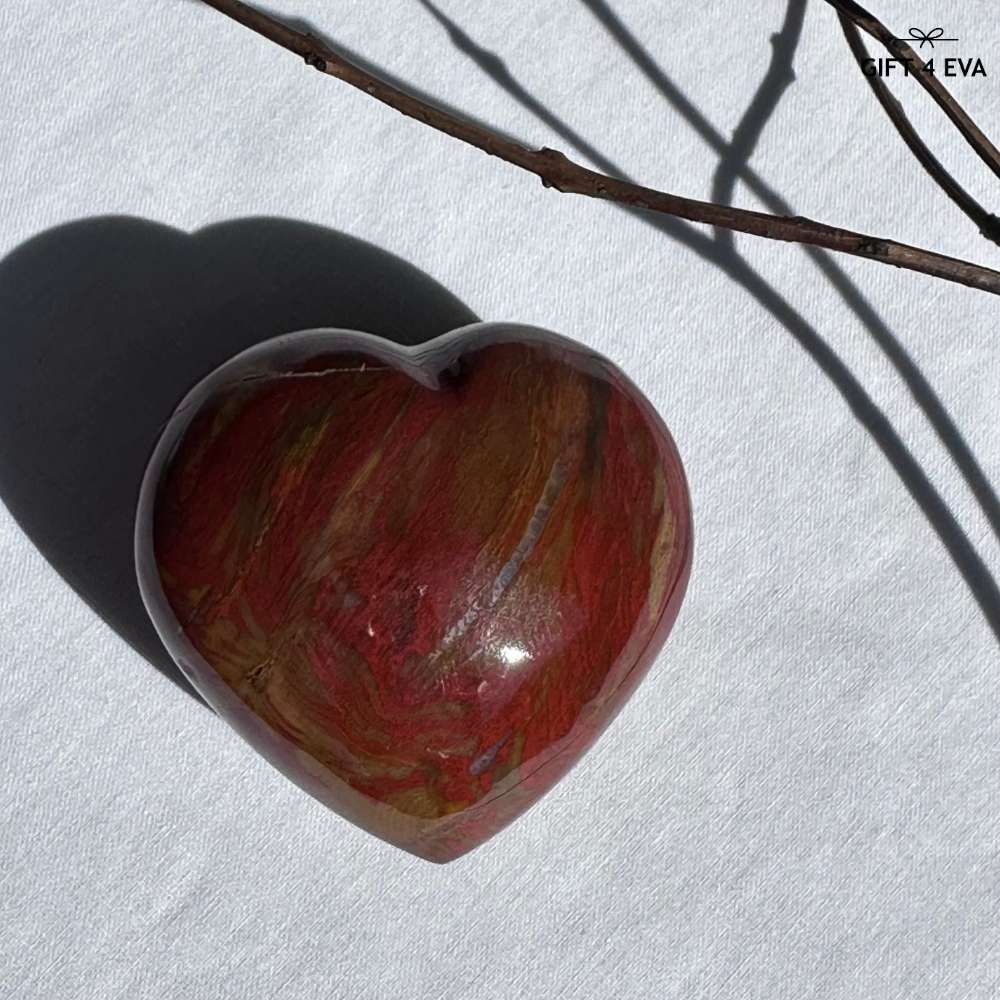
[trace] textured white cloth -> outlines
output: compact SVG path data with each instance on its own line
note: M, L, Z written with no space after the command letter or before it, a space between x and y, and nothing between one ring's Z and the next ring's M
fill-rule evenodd
M640 217L544 189L533 179L420 126L317 74L202 5L184 0L9 0L0 7L0 252L2 367L0 698L0 996L16 998L447 1000L695 998L985 1000L1000 990L1000 710L996 586L1000 557L995 499L966 481L973 455L986 483L1000 484L998 299L871 263L837 260L856 310L800 248L736 238L741 265L701 254ZM451 866L434 867L385 846L327 812L266 765L225 726L121 638L143 646L126 565L129 482L101 494L121 464L127 479L151 428L186 385L162 385L161 368L220 362L243 335L241 305L259 293L290 325L345 324L344 312L322 303L323 271L354 295L350 317L391 297L369 276L358 286L337 238L274 223L238 227L211 249L181 234L248 216L274 216L344 232L399 256L440 281L480 317L537 324L580 339L612 357L646 391L672 428L688 468L697 518L693 584L673 637L637 696L586 760L527 816L487 846ZM444 12L507 68L468 56L419 0L280 0L281 6L407 82L533 143L573 150L562 126L637 179L696 197L710 197L720 150L751 106L787 11L785 2L692 5L673 0L612 0L642 56L596 0L440 0ZM824 3L807 9L795 70L751 157L757 175L800 214L994 263L998 254L933 186L886 124ZM894 29L946 27L953 55L982 56L990 77L948 81L986 130L1000 135L1000 28L992 0L883 0L876 9ZM910 80L893 84L938 153L988 206L998 206L997 183ZM761 208L765 198L739 182L736 203ZM206 355L203 340L209 314L220 340ZM39 547L98 609L73 592ZM147 221L94 223L110 213ZM132 413L146 436L128 437Z

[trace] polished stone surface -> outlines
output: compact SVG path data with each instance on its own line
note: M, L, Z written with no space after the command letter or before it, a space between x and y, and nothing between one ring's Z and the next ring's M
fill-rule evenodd
M690 506L682 465L666 428L636 388L612 364L570 341L530 328L482 324L411 350L363 335L332 332L290 335L240 356L204 381L179 407L149 466L138 519L137 549L143 593L158 630L186 673L217 710L280 769L334 810L387 841L432 861L448 861L481 844L532 805L567 772L615 716L648 669L677 616L689 573L692 541Z

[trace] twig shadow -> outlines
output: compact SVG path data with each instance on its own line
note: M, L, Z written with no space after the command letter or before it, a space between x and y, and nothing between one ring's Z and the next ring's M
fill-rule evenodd
M803 27L808 0L789 0L782 28L770 38L773 50L770 66L730 142L708 121L669 78L605 0L580 0L669 104L721 158L713 180L712 201L731 204L737 181L742 181L773 213L790 216L797 214L791 205L753 170L749 163L759 140L786 91L795 79L793 64ZM870 335L901 378L952 459L981 508L996 538L1000 541L1000 499L937 394L891 330L830 253L813 247L802 248ZM716 238L731 244L733 233L719 229Z

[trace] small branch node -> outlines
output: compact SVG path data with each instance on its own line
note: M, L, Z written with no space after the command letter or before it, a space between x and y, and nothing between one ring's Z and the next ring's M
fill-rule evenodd
M884 258L888 258L890 254L890 245L885 241L877 239L872 239L863 242L859 245L857 251L860 255L872 257Z

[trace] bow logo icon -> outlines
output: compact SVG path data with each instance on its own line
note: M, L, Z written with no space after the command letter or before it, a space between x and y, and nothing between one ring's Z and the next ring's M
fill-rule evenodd
M944 38L945 31L943 27L938 27L927 31L917 28L909 28L909 39L899 39L899 41L905 41L910 40L918 43L918 48L923 49L924 45L929 44L933 50L937 42L957 42L958 38Z

